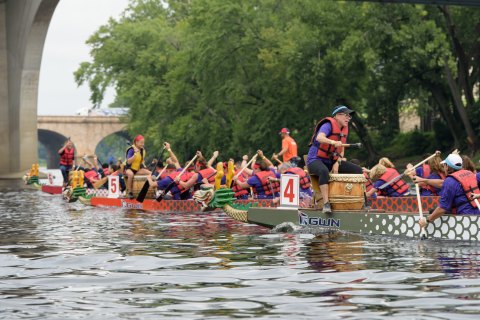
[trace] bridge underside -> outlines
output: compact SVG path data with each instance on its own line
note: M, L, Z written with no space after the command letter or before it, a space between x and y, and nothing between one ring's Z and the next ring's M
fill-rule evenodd
M0 0L0 7L0 142L0 178L16 178L33 163L37 162L37 102L39 73L44 43L50 21L59 0Z

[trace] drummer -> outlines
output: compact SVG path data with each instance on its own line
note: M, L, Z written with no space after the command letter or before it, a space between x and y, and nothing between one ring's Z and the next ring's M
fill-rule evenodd
M347 161L344 157L344 148L342 145L347 142L348 130L348 125L354 113L354 111L343 105L333 107L331 117L327 117L319 121L315 127L313 136L311 137L310 147L307 158L307 163L308 171L312 179L312 184L317 184L317 186L313 185L314 190L319 187L324 202L323 211L327 213L331 212L328 190L329 172L336 173L362 174L362 168L359 166Z

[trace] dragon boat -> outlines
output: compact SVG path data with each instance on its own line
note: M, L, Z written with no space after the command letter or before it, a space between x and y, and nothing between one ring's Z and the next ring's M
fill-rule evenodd
M312 208L274 207L276 208L251 207L246 210L236 209L232 189L223 189L215 190L211 189L196 192L194 196L204 206L215 208L222 208L227 215L236 220L282 231L294 231L303 227L310 232L329 230L337 230L360 233L420 238L421 230L418 224L419 217L416 197L379 198L373 199L370 208L359 210L335 210L331 213L324 213L320 210ZM428 238L434 238L454 240L471 240L476 241L480 240L480 216L472 215L455 215L449 214L442 217L429 224L425 230ZM439 197L422 197L421 201L423 210L433 209L438 205ZM209 193L208 198L202 193ZM198 199L207 199L203 201Z

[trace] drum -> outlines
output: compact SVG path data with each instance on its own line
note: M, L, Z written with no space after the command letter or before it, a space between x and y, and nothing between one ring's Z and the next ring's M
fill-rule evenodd
M132 192L135 198L136 198L146 182L147 182L147 176L141 175L137 176L136 174L134 177L132 188ZM155 192L156 188L153 186L154 187L149 187L149 189L145 198L146 199L153 199L155 196Z
M329 200L332 210L342 211L355 210L361 210L364 205L365 200L364 196L366 179L362 174L330 174L329 185Z

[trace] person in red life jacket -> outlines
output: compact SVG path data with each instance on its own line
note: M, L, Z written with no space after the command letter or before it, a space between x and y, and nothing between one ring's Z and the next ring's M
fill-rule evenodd
M411 178L414 182L419 184L421 196L440 196L443 183L446 176L441 161L442 160L440 156L435 156L429 160L427 164L422 166L421 176L416 175ZM407 170L412 167L407 166ZM418 174L418 171L415 171L415 174Z
M258 150L257 153L260 159L260 162L254 165L253 174L246 182L241 182L239 178L234 178L235 184L237 184L239 188L246 189L252 187L254 192L257 196L258 199L273 199L279 196L280 184L276 181L270 181L276 178L276 173L273 165L270 160L266 158L261 150Z
M60 155L60 159L59 168L61 170L63 178L63 184L64 188L68 183L69 175L70 170L75 166L75 154L73 144L69 137L64 144L63 147L58 150L58 154Z
M309 177L307 173L302 169L298 167L293 166L287 162L283 162L278 168L277 179L270 179L280 182L280 178L281 174L287 174L298 175L299 177L300 195L300 199L304 199L304 198L313 196L311 188L311 182Z
M388 168L381 164L377 164L371 169L369 174L371 178L374 182L373 187L370 191L366 192L366 196L369 197L373 195L376 191L378 196L397 197L405 196L409 195L409 186L401 178L380 190L380 186L400 175L396 169L392 168Z
M146 167L144 162L146 154L144 147L145 141L143 135L137 135L134 140L133 145L128 148L126 152L126 159L125 174L127 177L127 190L129 199L133 199L134 197L132 190L134 175L142 175L146 176L150 184L153 185L155 184L151 178L151 172Z
M307 158L307 166L309 174L315 178L312 181L318 180L318 185L324 201L323 212L330 213L331 209L328 192L329 172L338 173L363 174L361 167L345 160L344 157L344 147L341 145L347 142L348 130L348 125L354 112L344 105L334 107L331 116L320 120L315 127L313 135L310 142L310 147Z
M480 194L476 174L468 170L463 169L463 159L457 154L449 154L441 163L443 166L445 174L447 175L443 183L439 206L427 217L419 220L419 224L422 228L424 227L446 213L455 211L456 214L464 214L479 215L480 213L479 209L476 204L472 199L472 195L476 195Z
M294 139L290 136L290 132L288 128L282 128L279 133L281 135L282 139L282 147L281 151L277 154L272 155L274 158L278 158L280 156L284 157L283 158L283 162L285 162L289 161L293 158L299 157L298 156L297 149L297 145Z
M246 166L249 158L247 154L242 157L242 161L235 162L235 176L243 169L241 174L237 177L237 181L244 183L253 174L253 170L247 167L248 168L242 169ZM248 188L246 189L242 188L233 180L231 187L234 192L234 197L238 199L248 199L250 193ZM226 175L222 179L222 184L226 184Z
M190 188L203 183L206 184L212 184L215 182L215 178L216 170L212 166L219 154L218 150L214 152L208 162L207 162L200 151L197 151L198 159L199 159L195 165L195 172L187 182L180 181L178 182L183 189L190 189Z

